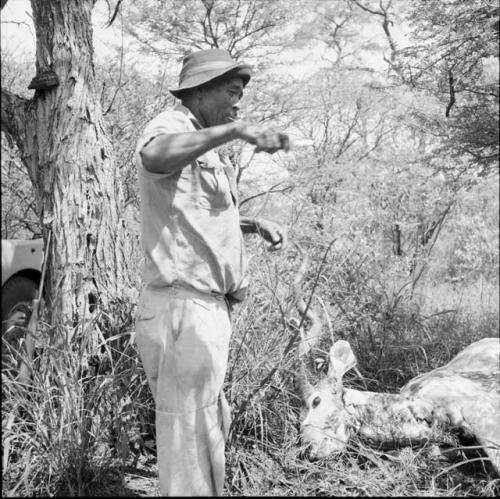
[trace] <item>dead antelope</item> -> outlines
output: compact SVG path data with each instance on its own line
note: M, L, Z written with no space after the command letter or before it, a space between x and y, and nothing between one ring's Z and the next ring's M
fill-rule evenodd
M345 373L356 366L356 358L348 342L341 340L334 343L329 352L329 364L327 376L314 387L307 381L303 367L297 379L297 386L305 405L301 418L301 439L310 446L310 456L315 459L344 451L352 435L358 435L371 444L383 448L422 443L433 439L436 428L458 430L474 437L484 449L496 471L500 474L500 399L499 372L500 338L487 338L473 343L452 359L448 364L416 377L407 383L398 394L379 393L345 388L342 379Z

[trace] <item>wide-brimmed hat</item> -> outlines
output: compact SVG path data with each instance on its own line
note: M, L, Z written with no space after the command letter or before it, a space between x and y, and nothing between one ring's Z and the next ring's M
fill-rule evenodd
M182 69L179 76L179 83L177 88L168 90L176 97L180 97L182 91L200 86L225 74L229 74L241 77L245 86L251 78L251 67L247 64L235 61L226 50L220 49L209 49L191 53L184 58Z

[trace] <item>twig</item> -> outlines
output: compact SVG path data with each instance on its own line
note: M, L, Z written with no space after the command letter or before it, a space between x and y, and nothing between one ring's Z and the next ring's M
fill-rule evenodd
M450 95L450 99L446 108L445 114L446 118L448 118L451 110L456 101L455 94L454 81L453 74L451 69L449 69L448 72L449 91Z
M483 462L487 461L491 462L491 459L488 457L477 457L479 458L467 459L466 459L450 466L446 468L433 477L433 482L439 477L446 473L447 473L461 466L466 465L473 462Z
M29 377L33 370L31 365L34 346L34 335L35 335L39 319L40 302L42 298L47 264L50 257L50 252L49 254L52 232L53 231L49 229L47 241L44 251L44 258L37 299L33 299L32 311L26 331L25 343L26 349L26 359L22 359L23 363L21 366L19 374L19 381L22 383L26 383L29 381Z
M260 391L263 386L269 382L276 372L285 358L287 353L290 351L300 333L308 311L309 310L314 292L318 284L319 279L328 254L336 239L335 237L329 244L324 254L316 275L305 309L301 317L301 319L296 331L289 340L282 354L282 360L277 363L262 380L258 386L254 389L240 407L232 422L228 433L231 435L235 424L244 412L252 398Z
M333 344L335 340L333 332L333 329L329 315L323 300L318 296L316 296L316 298L319 302L323 310L325 318L326 318L327 325L329 330L332 343Z
M119 76L116 89L108 107L103 114L104 117L110 112L114 103L116 96L123 86L121 82L122 81L123 71L124 49L124 34L123 19L121 25L121 36L120 59L120 63ZM119 0L116 11L114 15L115 17L118 10L121 0ZM113 22L114 18L109 23ZM110 26L111 24L107 25Z
M281 185L281 181L280 183L274 185L267 190L248 197L239 203L240 208L243 204L244 204L250 201L267 194L276 193L284 193L289 191L293 189L295 187L291 185L284 186L284 187L280 189L276 188Z
M107 28L109 28L113 23L119 11L120 5L121 7L122 0L118 0L111 18L105 26ZM108 2L108 8L110 7Z

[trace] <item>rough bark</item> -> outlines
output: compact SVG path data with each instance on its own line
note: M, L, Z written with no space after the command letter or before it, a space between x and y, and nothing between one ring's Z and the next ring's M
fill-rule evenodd
M72 325L88 314L90 296L105 304L121 296L129 284L125 270L125 258L130 249L126 244L124 219L120 216L122 198L110 142L105 131L100 104L95 91L91 14L95 0L82 0L71 2L64 0L31 0L36 36L36 76L57 75L58 85L36 90L32 100L23 99L2 89L2 128L15 139L34 186L44 237L52 230L52 248L48 268L47 290L52 302L52 317L60 324Z

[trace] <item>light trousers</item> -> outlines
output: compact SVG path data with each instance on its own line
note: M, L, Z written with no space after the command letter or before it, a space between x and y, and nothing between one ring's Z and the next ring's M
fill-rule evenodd
M144 369L155 401L156 417L156 440L160 493L167 496L209 495L222 495L225 463L224 448L230 421L229 408L222 391L227 364L231 326L227 304L222 297L217 297L179 288L170 287L159 290L146 288L140 298L136 323L136 341Z

